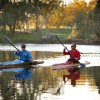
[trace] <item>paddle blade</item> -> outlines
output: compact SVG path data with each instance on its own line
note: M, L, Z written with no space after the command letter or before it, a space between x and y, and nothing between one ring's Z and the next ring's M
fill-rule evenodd
M86 65L82 63L80 63L80 65L81 67L79 68L85 68Z

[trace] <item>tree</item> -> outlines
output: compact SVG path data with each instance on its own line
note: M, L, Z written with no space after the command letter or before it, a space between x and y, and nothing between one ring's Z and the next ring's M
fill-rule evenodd
M100 8L100 0L97 0L96 8Z
M1 9L5 7L8 2L9 4L9 0L0 0L0 9Z
M2 11L2 19L6 26L7 25L8 26L12 34L13 32L14 34L16 26L16 23L19 19L22 23L23 22L27 20L27 16L25 14L27 6L27 4L26 6L24 1L23 3L21 2L20 4L14 3L10 3L12 2L8 3L4 9Z
M72 8L71 6L70 12L70 16L72 13L72 16L73 20L72 18L73 26L76 26L77 32L76 30L77 33L75 38L78 38L76 37L81 38L83 39L84 37L84 39L91 38L93 39L94 37L94 30L98 30L97 27L94 26L98 23L95 23L94 25L94 16L93 12L94 6L96 1L91 1L88 5L86 2L82 1L79 2L76 0L75 1L72 6L72 4L71 3Z
M99 22L100 18L100 12L99 14L100 10L99 6L100 7L99 5L100 5L100 4L99 4L98 4L100 1L98 2L97 0L97 5L96 6L96 1L95 0L92 2L90 2L90 5L93 5L91 6L92 10L91 11L87 13L87 17L86 20L87 24L85 26L85 30L86 28L85 33L90 36L88 37L93 40L99 40L100 38L100 20Z
M94 11L95 15L94 14L95 19L94 17L95 27L95 31L96 35L98 38L99 40L100 38L100 0L97 0L97 3Z
M29 19L33 17L33 20L35 17L36 23L36 31L39 32L40 32L39 25L39 18L41 14L46 20L47 23L47 17L48 19L50 18L50 14L53 14L55 11L60 5L60 0L21 0L18 2L10 2L7 4L6 5L2 10L2 17L4 24L5 22L5 26L7 25L12 33L14 33L14 32L16 28L16 22L17 24L17 28L23 26L24 28L24 23L27 23ZM20 26L18 23L18 22L22 24Z

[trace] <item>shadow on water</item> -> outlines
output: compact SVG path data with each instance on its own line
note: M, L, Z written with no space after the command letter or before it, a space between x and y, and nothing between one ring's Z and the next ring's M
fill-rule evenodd
M66 99L60 99L56 97L53 97L53 94L56 93L57 89L58 88L63 84L62 80L62 76L67 73L63 69L62 71L58 70L52 70L51 67L39 67L35 69L33 69L33 73L30 79L31 80L26 81L26 83L24 85L22 84L18 81L14 81L13 78L13 76L17 73L15 72L0 72L1 73L0 78L0 100L64 100ZM93 67L88 67L84 69L81 71L81 75L79 80L77 80L76 84L76 88L80 87L81 85L81 88L85 86L88 86L89 88L89 92L92 91L96 91L98 94L99 97L100 93L100 66L91 66ZM40 59L45 59L54 58L58 56L62 56L62 53L60 52L41 52L36 51L32 52L33 58L37 60ZM0 51L0 62L10 61L16 59L18 58L14 56L13 55L13 51ZM67 89L71 89L71 88L72 87L68 88L70 84L70 81L69 81L66 86L67 86ZM90 57L90 55L81 55L84 57ZM98 99L99 98L95 99L91 99L93 100L99 100L100 98ZM52 96L51 99L50 98L50 96ZM68 92L70 90L66 91ZM47 96L48 94L49 96L49 97ZM95 95L94 93L93 95Z

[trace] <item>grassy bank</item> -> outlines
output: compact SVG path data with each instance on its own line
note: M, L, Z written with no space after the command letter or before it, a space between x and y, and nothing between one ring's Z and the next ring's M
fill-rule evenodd
M12 42L13 40L13 43L42 43L43 41L43 44L46 40L46 43L52 42L56 42L56 39L54 35L56 34L59 35L62 40L66 40L66 38L70 32L72 30L66 29L52 29L48 30L48 33L47 31L43 29L42 31L41 29L41 33L35 32L36 31L26 32L16 32L13 34L8 31L5 32L1 31L0 32L0 43L3 43L4 44L8 42L3 38L3 36L7 36Z
M41 30L41 32L39 33L32 30L30 31L32 32L16 32L13 34L8 31L5 32L1 31L0 32L0 42L1 44L5 44L9 43L3 38L3 36L7 36L12 42L16 44L17 43L40 43L38 44L47 43L58 43L60 42L56 39L55 35L57 35L63 43L70 43L75 42L79 44L94 44L99 45L100 43L100 41L99 40L95 41L92 41L90 38L85 40L86 39L75 39L77 38L73 39L70 39L68 38L71 32L71 29L61 28L63 29L54 29L44 30L46 29Z

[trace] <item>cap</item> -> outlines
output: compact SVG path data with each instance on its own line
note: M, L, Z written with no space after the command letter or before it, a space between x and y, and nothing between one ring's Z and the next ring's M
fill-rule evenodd
M27 46L24 44L22 44L21 47L24 48Z
M72 43L71 47L74 47L72 46L76 47L76 44L74 43Z

